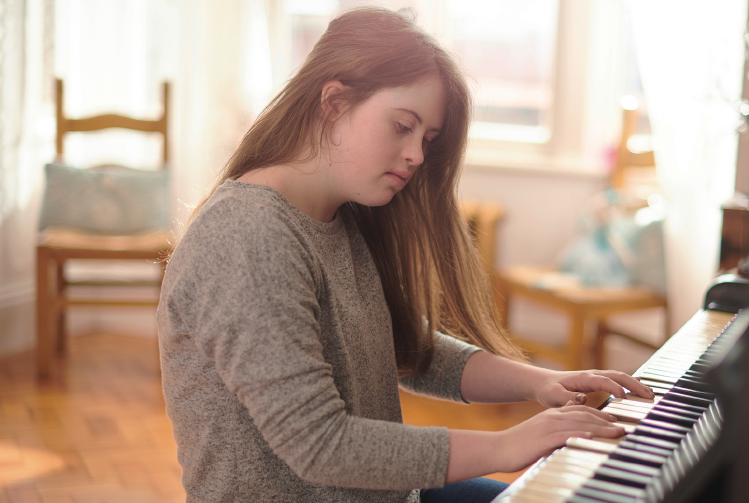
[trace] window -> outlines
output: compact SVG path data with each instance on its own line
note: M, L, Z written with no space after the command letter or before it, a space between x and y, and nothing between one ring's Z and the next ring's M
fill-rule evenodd
M545 143L550 136L553 101L553 71L556 40L557 0L448 0L440 2L422 0L414 2L365 2L396 8L411 6L416 8L421 26L439 37L442 43L459 55L468 73L474 79L476 106L472 137L538 143ZM290 62L289 73L298 68L324 31L331 16L341 8L351 7L363 3L349 0L283 0L282 15L286 23L290 42L285 59Z
M553 0L277 0L273 5L270 27L273 61L274 87L278 88L302 63L336 11L364 4L382 5L391 8L413 7L418 14L417 22L460 58L474 89L475 106L474 119L470 133L469 163L491 166L522 165L587 172L604 171L607 151L616 137L620 116L618 109L626 77L619 74L627 65L626 56L622 56L623 6L622 2L600 3L589 1Z
M556 46L557 0L447 0L447 18L449 22L446 28L448 42L460 56L467 71L477 82L474 119L471 135L475 138L544 143L550 138L554 94L553 83L554 51Z

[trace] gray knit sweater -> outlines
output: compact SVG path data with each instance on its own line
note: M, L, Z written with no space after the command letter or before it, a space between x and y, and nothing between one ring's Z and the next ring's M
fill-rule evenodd
M291 205L279 192L267 187L228 181L219 187L193 221L168 264L157 313L164 394L168 416L172 421L188 502L418 502L418 488L443 486L448 456L448 429L402 425L391 321L375 265L350 213L342 207L331 224L318 222ZM428 372L417 379L403 379L400 384L415 391L461 402L459 387L464 363L478 348L438 333L434 360Z

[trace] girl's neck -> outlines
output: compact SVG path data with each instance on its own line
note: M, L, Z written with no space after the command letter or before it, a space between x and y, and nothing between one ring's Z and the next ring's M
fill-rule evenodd
M308 162L276 165L250 171L239 177L236 181L270 187L278 191L294 206L309 216L323 223L328 223L332 221L338 208L344 201L338 202L330 191L330 184L324 182L327 174L326 166L316 158Z

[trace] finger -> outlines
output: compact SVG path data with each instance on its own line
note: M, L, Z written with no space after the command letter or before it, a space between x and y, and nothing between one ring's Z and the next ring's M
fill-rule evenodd
M571 424L561 430L569 433L574 431L585 432L592 436L598 437L613 438L619 437L625 435L625 430L621 427L609 423L608 425Z
M596 436L610 438L614 438L619 437L625 435L625 430L621 427L612 425L608 426L599 428L593 432L595 437Z
M570 407L565 407L564 411L560 413L559 419L566 421L576 421L583 423L602 425L606 425L617 420L615 416L609 414L589 407L579 406L572 406Z
M654 394L651 388L641 383L639 377L635 378L625 373L616 371L599 371L600 375L607 377L616 383L628 389L632 392L644 398L653 398Z
M570 400L563 406L567 407L565 406L574 406L575 404L576 403L572 400Z
M584 375L584 380L575 388L579 391L585 391L589 392L602 391L607 392L618 398L623 398L625 395L625 391L623 387L608 375L606 375L601 371L596 371L585 376ZM635 383L634 379L630 378Z
M587 401L587 396L585 393L575 392L565 392L564 395L567 400L567 404L571 403L577 405L584 405Z

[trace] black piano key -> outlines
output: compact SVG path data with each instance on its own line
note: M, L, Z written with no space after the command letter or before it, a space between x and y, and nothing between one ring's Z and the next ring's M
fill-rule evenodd
M716 398L714 394L710 392L705 392L691 389L681 386L678 383L672 387L672 392L684 394L693 397L697 398L701 398L710 402Z
M653 420L655 419L644 418L640 423L640 424L657 428L669 430L684 434L686 434L692 429L663 421Z
M599 480L603 480L641 488L645 488L651 477L638 474L624 470L621 470L605 466L601 466L596 471L594 477Z
M666 422L670 424L676 424L688 428L699 419L692 416L679 415L657 409L653 409L647 416L646 418Z
M653 407L653 411L672 414L686 419L697 420L701 417L701 414L696 413L692 411L687 410L668 406L664 405L665 406L659 406Z
M691 411L698 414L703 414L708 407L706 406L700 406L688 404L671 400L667 398L662 398L657 404L685 410Z
M601 503L601 501L606 501L604 500L596 499L585 496L579 495L575 495L566 501L569 503Z
M668 459L664 456L661 456L639 450L623 448L618 448L610 454L610 458L633 462L637 462L647 464L656 467L660 466Z
M622 441L619 445L622 447L635 450L639 450L662 456L667 457L673 449L666 449L659 447L654 446L644 442L631 441L627 436L627 440Z
M692 366L691 365L690 370L702 373L706 372L709 368L709 364L705 361L706 362L700 362L699 360L694 362Z
M669 430L662 429L640 424L636 429L635 433L640 435L653 437L667 441L678 442L684 438L685 434Z
M635 434L628 435L625 440L626 441L632 442L640 444L645 444L666 450L674 450L680 445L676 442L669 441L651 437Z
M693 396L674 391L672 391L663 396L665 398L673 401L680 402L699 406L708 407L713 401L702 398Z
M688 417L693 417L697 418L701 417L704 412L704 409L700 409L694 410L685 406L687 404L682 404L662 403L668 401L662 400L653 407L652 406L652 410L658 410Z
M656 476L659 472L659 469L637 463L633 463L614 459L610 459L604 462L602 466L628 471L650 477Z
M693 378L682 377L676 384L678 386L684 387L692 390L696 390L708 393L710 392L710 387L707 383L703 381L697 380Z
M641 501L639 498L600 490L588 487L583 487L578 489L575 495L572 499L568 500L569 502L576 501L575 498L578 496L593 498L594 501L598 502L600 501L608 503L636 503Z
M587 481L583 486L608 492L630 496L634 498L643 498L646 492L641 489L629 486L610 482L593 478Z

